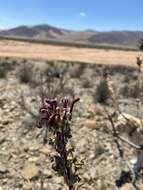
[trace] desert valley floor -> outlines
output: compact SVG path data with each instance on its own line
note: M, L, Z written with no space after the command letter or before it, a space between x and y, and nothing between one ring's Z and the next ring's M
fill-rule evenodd
M30 43L26 42L22 42L6 40L2 40L1 42L0 40L0 56L4 57L8 56L13 57L36 59L49 60L58 60L75 61L89 63L110 64L114 64L119 65L117 64L124 65L134 65L138 56L143 57L143 56L142 52L136 51L126 51L118 50L98 49L82 48L70 47L58 46Z
M111 122L110 124L106 110L114 117L115 123L117 118L115 112L116 106L113 102L107 87L105 83L101 83L105 71L108 72L109 78L116 96L116 102L121 112L124 112L138 118L140 122L143 117L143 76L136 66L136 56L143 57L142 52L128 51L92 49L55 46L9 41L1 41L0 44L0 190L66 190L68 189L64 182L63 177L58 175L52 168L51 156L55 153L50 144L43 145L43 134L40 129L35 127L39 117L39 109L41 105L41 98L43 93L45 97L59 98L66 96L80 96L80 101L76 106L74 110L72 125L72 139L70 143L75 147L75 156L78 156L84 163L83 167L79 170L82 185L79 190L117 190L119 186L119 181L125 182L121 178L123 172L128 172L129 168L125 161L132 161L136 155L135 150L125 143L120 141L120 145L124 153L124 160L120 155L113 136ZM142 186L143 180L141 174L136 181L138 186ZM131 183L130 177L127 182Z

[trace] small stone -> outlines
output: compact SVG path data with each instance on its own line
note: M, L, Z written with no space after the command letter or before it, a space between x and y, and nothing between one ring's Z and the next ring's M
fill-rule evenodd
M3 122L2 120L2 125L8 125L10 122L10 120L4 120Z
M29 150L33 152L38 151L39 151L39 145L36 144L31 146L30 145Z
M94 154L90 154L89 159L93 160L95 158L95 154L93 153Z
M44 147L40 149L39 152L44 154L48 156L50 156L48 155L52 152L51 151L49 147Z
M40 171L38 167L34 164L29 164L26 166L25 167L22 172L22 176L26 179L32 179L38 176L39 176Z
M86 180L90 180L91 179L89 174L90 173L86 172L83 174L83 178Z
M0 164L0 175L3 175L9 172L7 168L2 164Z
M89 172L90 172L90 175L93 180L96 176L96 171L95 167L92 167Z
M132 184L130 183L126 183L125 185L120 188L120 190L134 190L134 188Z
M139 186L140 190L143 190L143 184Z
M23 190L31 190L32 188L32 184L27 182L26 181L23 185Z
M46 177L47 178L52 178L52 171L48 169L44 169L43 172L43 173Z
M8 173L7 178L14 178L16 176L17 172L13 169L9 169L9 175Z
M87 144L86 139L82 138L76 145L77 148L80 153L82 153L86 152Z
M84 121L83 121L80 126L83 127L94 129L97 127L96 121L95 120L91 120L89 119Z
M31 157L27 159L29 160L27 161L32 162L36 162L40 159L37 157Z

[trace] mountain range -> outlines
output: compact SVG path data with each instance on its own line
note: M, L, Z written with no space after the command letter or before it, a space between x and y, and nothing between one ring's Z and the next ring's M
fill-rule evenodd
M40 40L52 40L65 42L80 43L95 45L103 45L122 46L136 48L137 48L139 42L143 37L143 31L115 31L103 32L95 31L90 29L83 31L75 31L63 29L45 24L41 25L38 25L29 27L27 26L21 26L6 30L4 30L0 31L0 36L24 38Z

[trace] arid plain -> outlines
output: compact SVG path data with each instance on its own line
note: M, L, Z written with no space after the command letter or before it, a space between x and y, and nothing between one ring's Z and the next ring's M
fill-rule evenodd
M0 56L5 57L25 58L30 59L51 60L56 60L75 61L89 63L106 64L110 64L134 66L136 62L136 57L138 56L143 57L143 56L142 52L138 51L131 51L104 49L81 48L72 47L68 47L43 44L38 44L26 42L21 42L9 40L4 40L0 41Z
M83 184L79 190L127 190L126 186L121 188L128 181L132 189L132 176L126 160L133 168L132 160L137 157L135 150L129 144L119 141L120 147L123 153L123 157L121 157L118 147L115 142L112 126L109 120L107 113L111 116L115 124L119 124L125 128L127 127L126 123L122 120L118 123L118 116L121 113L129 114L130 118L142 121L143 115L143 77L142 72L139 72L136 62L136 57L143 58L142 52L138 51L131 51L67 47L6 40L1 40L0 43L0 147L0 190L67 190L63 177L59 175L53 169L53 164L51 156L55 154L54 150L50 144L43 144L44 130L36 128L36 124L39 119L39 110L42 101L41 97L52 98L58 98L79 96L80 100L74 109L73 120L71 124L72 136L71 144L75 149L75 155L84 163L78 172L81 179L81 184ZM142 143L143 133L137 133L141 126L133 122L133 129L127 139L134 138L138 140ZM136 180L136 184L142 187L143 181L142 172ZM105 80L106 72L109 76L109 80Z

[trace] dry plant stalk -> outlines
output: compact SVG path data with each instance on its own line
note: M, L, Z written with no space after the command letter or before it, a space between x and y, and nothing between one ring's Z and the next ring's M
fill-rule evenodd
M139 157L138 156L138 160L135 166L132 168L127 160L124 156L124 151L120 143L119 144L119 140L126 143L127 144L133 148L137 150L142 151L143 149L143 145L139 145L135 144L129 140L125 139L124 137L120 135L116 129L114 121L112 116L114 116L112 114L110 115L107 109L104 106L104 110L107 115L108 119L111 124L112 128L112 134L114 138L114 141L116 145L119 152L119 156L124 160L127 165L129 169L129 172L127 172L121 171L123 172L121 175L121 181L119 182L124 183L124 179L122 178L129 178L126 180L128 180L133 183L134 188L138 190L139 189L137 185L136 184L137 176L137 172L139 172L140 171L142 167L141 163L142 163L140 159L143 159ZM127 121L130 126L133 124L130 120L123 115L119 107L117 100L117 98L114 91L110 81L108 77L108 73L107 75L106 73L105 78L107 81L108 86L111 93L111 97L110 97L113 103L114 109L115 107L115 112L113 113L118 113L122 115L125 120ZM141 71L141 66L142 62L139 58L140 63L138 62L137 66L138 64L139 70L138 68L139 74ZM122 174L125 175L123 177L122 175ZM139 81L139 76L138 79ZM139 109L139 107L137 108ZM139 112L139 110L137 111Z
M138 72L140 73L141 71L141 67L143 62L142 61L140 58L141 57L136 57L137 61L136 60L136 64L138 68Z
M130 164L127 159L126 159L124 155L124 151L122 147L119 142L119 140L120 140L130 145L135 148L139 148L138 146L127 140L123 137L119 135L118 131L117 131L113 120L111 115L110 115L106 109L104 109L108 117L109 122L110 121L112 128L113 133L112 134L114 138L114 141L117 147L119 154L120 158L124 161L129 169L129 172L122 171L120 179L116 181L117 186L120 187L126 182L132 182L133 186L137 189L136 182L135 184L136 180L136 176L135 172L130 165Z

